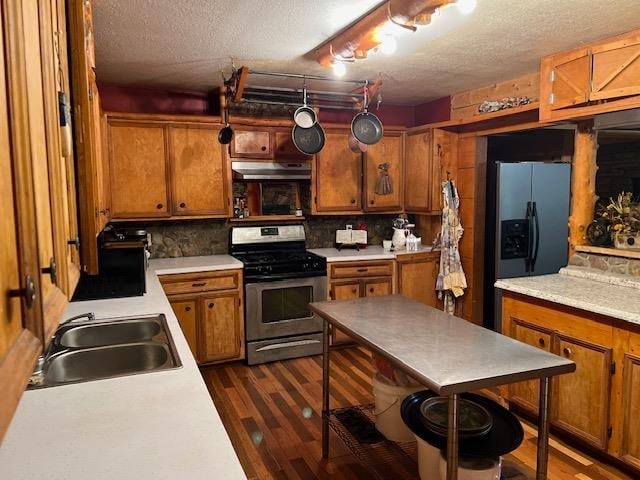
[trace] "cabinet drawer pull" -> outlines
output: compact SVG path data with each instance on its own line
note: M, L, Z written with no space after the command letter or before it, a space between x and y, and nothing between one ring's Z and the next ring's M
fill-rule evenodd
M156 207L158 210L163 209L164 205L162 203L158 203L156 206Z
M364 273L368 271L368 268L359 268L358 267L357 272Z
M181 202L179 205L180 208L186 208L186 204L185 202Z
M266 146L262 146L261 149L262 151L266 151L267 149L267 147Z
M212 302L208 304L208 308L210 308L210 309L214 307L216 305Z
M355 204L356 203L355 199L351 199L350 202L351 204Z
M185 312L186 310L187 312L191 311L191 307L190 306L186 306L185 308Z
M572 354L572 350L569 348L568 347L564 347L563 350L564 355L568 357L570 357Z
M197 283L192 283L192 287L201 287L206 285L206 282L195 282Z
M8 290L9 297L24 297L26 307L29 309L32 308L35 302L37 293L35 283L30 275L26 275L25 280L25 284L24 288Z
M545 342L544 338L539 338L538 342L540 346L545 346Z

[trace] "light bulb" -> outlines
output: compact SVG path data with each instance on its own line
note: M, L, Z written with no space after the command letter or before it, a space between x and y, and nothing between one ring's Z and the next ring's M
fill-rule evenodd
M346 67L344 63L337 61L335 62L334 62L332 66L333 74L338 77L343 77L346 73Z
M386 55L390 55L396 52L397 48L397 42L394 36L390 34L385 34L382 41L380 45L380 51Z
M455 4L458 9L461 13L465 15L469 14L475 10L477 4L477 0L457 0Z

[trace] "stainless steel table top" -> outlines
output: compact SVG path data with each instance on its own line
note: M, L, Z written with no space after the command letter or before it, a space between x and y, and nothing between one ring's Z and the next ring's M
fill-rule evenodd
M446 395L515 382L573 372L576 367L572 361L528 345L399 295L310 303L310 309L335 326L389 359L404 371L440 395Z

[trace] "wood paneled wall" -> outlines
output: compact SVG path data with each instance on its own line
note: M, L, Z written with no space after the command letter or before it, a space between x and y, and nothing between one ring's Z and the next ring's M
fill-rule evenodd
M464 318L482 326L484 277L484 224L485 206L487 141L486 137L460 137L458 145L457 184L460 201L460 217L464 232L460 245L460 252L463 268L466 275L468 287L458 308L458 313Z

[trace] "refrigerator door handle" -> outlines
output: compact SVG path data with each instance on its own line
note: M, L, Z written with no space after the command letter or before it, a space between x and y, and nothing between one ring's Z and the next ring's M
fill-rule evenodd
M538 253L539 247L540 235L539 218L537 211L537 206L535 200L532 204L532 217L534 221L535 237L535 246L533 249L533 254L531 257L531 272L535 271L535 264L537 260Z
M525 259L525 272L531 272L532 246L532 237L533 233L532 228L532 207L531 202L527 202L526 211L526 215L525 219L527 223L527 231L528 235L527 244L527 255Z

